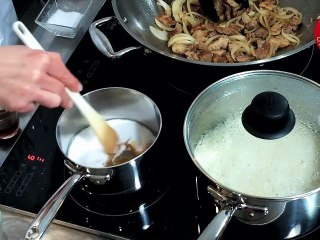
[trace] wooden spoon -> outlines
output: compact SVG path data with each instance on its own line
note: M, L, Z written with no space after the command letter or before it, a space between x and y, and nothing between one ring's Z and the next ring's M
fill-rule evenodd
M225 1L226 0L199 0L199 3L202 9L206 15L207 16L213 21L215 22L219 22L220 18L218 17L225 12L225 8L223 5ZM234 1L241 5L240 9L249 7L249 1L247 0L236 0Z
M70 91L68 88L65 88L66 93L67 93L79 110L84 117L85 117L89 124L96 134L99 140L103 146L105 151L109 155L113 155L116 153L116 149L118 144L118 136L114 129L108 125L104 118L84 99L80 93ZM13 25L13 29L14 31L24 44L30 48L44 50L43 48L23 23L19 21L15 21Z

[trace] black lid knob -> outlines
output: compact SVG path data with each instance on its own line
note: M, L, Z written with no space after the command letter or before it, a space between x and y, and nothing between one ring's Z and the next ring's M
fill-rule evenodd
M242 115L242 122L245 129L251 134L259 138L268 139L275 139L280 138L284 136L290 132L293 128L295 124L295 117L293 112L290 108L287 99L282 95L278 93L274 92L263 92L254 97L251 103L244 111Z

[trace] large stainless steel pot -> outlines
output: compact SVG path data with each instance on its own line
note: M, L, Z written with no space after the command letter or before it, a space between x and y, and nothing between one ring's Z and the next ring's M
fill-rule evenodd
M150 31L149 27L154 24L155 17L161 14L163 10L157 4L157 0L112 0L112 6L117 19L126 31L135 39L144 46L158 53L168 57L189 63L211 66L242 66L260 64L284 58L300 51L314 44L313 32L315 24L315 21L319 15L320 9L320 1L316 0L308 0L304 1L298 0L279 0L280 6L289 6L297 9L303 14L303 23L297 34L301 40L300 46L296 47L286 48L279 51L274 57L266 59L240 63L211 63L192 60L182 57L174 53L167 47L167 43L156 38ZM107 56L113 58L119 57L127 52L140 47L132 47L124 49L118 52L114 51L111 44L107 38L97 27L99 25L107 21L109 21L114 17L106 17L106 18L95 21L91 26L89 30L92 40L100 51ZM173 0L164 1L170 4Z
M208 131L215 129L218 124L223 122L231 114L242 112L246 109L257 94L270 91L279 93L285 97L296 117L296 122L304 121L313 132L316 139L320 138L319 130L320 102L320 85L301 76L281 71L259 70L239 73L227 77L207 87L194 101L188 111L185 119L183 132L185 145L194 163L210 181L208 191L214 198L221 208L219 212L201 235L199 239L218 239L233 215L239 220L250 225L269 225L275 232L277 237L283 239L297 237L305 234L319 226L320 221L320 181L319 176L316 177L315 184L311 189L291 195L279 196L262 196L243 191L211 172L194 154L198 143ZM239 160L237 156L248 156L248 150L253 157L249 161L256 162L263 157L258 152L262 149L257 149L242 142L233 143L233 147L225 148L221 151L217 152L213 150L214 142L206 148L209 153L225 155L233 151L237 145L245 146L246 150L234 152L234 159L228 158L228 165L223 169L228 179L232 177L236 167L235 161ZM275 158L274 171L270 176L285 176L290 184L295 180L294 174L289 171L290 163L281 168L284 158ZM259 179L265 169L265 165L256 171L258 175L248 184L267 179ZM241 181L251 176L244 173L236 177L235 181ZM273 140L260 139L267 148ZM231 129L220 137L224 139L233 134ZM315 161L311 167L319 170L320 161ZM311 161L311 157L308 153L303 156L303 161ZM305 141L310 138L310 134L304 134L300 140ZM297 146L296 152L305 154L303 147ZM277 182L275 186L284 187L284 183ZM303 168L303 163L298 163L298 170ZM315 145L315 155L320 146ZM255 188L264 188L263 183ZM249 134L253 140L258 139ZM212 168L217 168L217 165L212 165ZM292 131L296 128L297 122ZM286 135L290 136L291 132Z
M84 95L89 104L101 114L112 127L116 129L120 140L131 136L133 142L140 143L147 143L140 154L128 161L110 166L103 165L99 167L96 162L100 158L103 153L103 149L97 138L86 121L76 107L64 111L59 118L56 129L56 137L59 148L65 157L64 165L73 173L52 196L42 208L33 221L26 234L25 239L40 239L50 224L66 197L75 185L81 180L86 180L88 185L86 191L108 194L120 194L124 192L138 191L143 185L143 179L144 173L140 170L140 165L144 158L144 154L151 148L156 141L160 133L162 125L162 121L160 111L154 102L144 94L128 88L112 87L95 90ZM148 137L145 131L152 135L152 139ZM102 156L104 162L107 156Z

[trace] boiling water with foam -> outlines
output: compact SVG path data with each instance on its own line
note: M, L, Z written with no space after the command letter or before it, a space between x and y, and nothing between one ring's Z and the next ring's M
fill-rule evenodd
M297 195L320 187L320 158L319 154L320 144L320 136L313 131L303 123L297 119L295 127L289 134L282 138L274 140L266 140L257 138L249 134L242 125L241 118L241 113L228 117L224 122L219 124L213 129L206 132L197 144L194 155L200 165L210 176L223 185L233 190L250 195L265 197L281 197Z

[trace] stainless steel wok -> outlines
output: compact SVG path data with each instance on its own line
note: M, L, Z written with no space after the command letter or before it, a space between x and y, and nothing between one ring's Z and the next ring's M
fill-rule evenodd
M149 27L154 24L155 17L161 14L163 10L160 6L157 5L157 0L112 0L112 6L117 19L125 30L135 39L144 46L158 53L168 57L189 63L211 66L240 66L260 64L284 58L301 51L306 48L314 44L314 40L313 33L316 20L320 13L320 0L279 0L280 6L289 6L295 8L301 12L303 16L303 22L297 33L300 38L301 42L298 47L289 47L278 51L274 57L266 59L239 63L216 63L191 60L180 56L174 53L167 47L167 43L156 38L151 32ZM97 27L99 25L112 19L112 17L107 17L93 22L89 30L92 39L94 43L101 52L107 56L113 58L119 57L127 52L135 49L141 47L141 46L132 47L124 49L118 52L114 52L112 46L107 38ZM173 0L166 0L164 1L170 4Z

